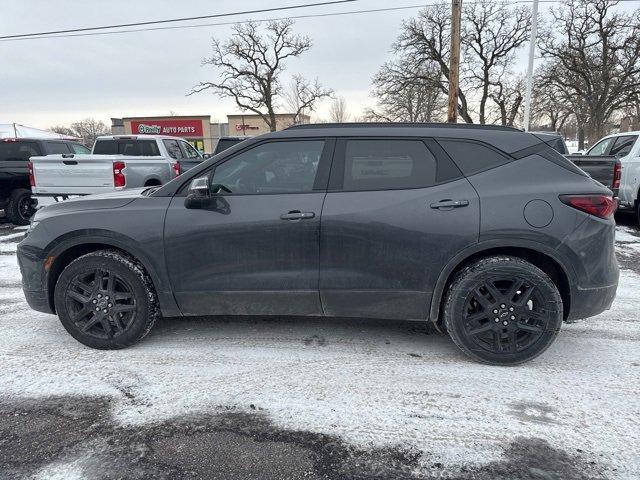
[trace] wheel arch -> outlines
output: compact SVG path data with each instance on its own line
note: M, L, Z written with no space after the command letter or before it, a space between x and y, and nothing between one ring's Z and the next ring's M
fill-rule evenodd
M485 244L479 244L460 253L447 264L440 274L433 292L429 313L429 320L436 324L441 323L441 314L446 292L449 285L458 271L472 262L481 258L496 255L507 255L517 257L530 262L548 275L559 290L564 305L563 314L565 320L570 314L572 293L571 288L575 275L558 256L548 248L540 245L527 243L517 244L501 244L490 242Z
M149 178L145 178L143 186L145 187L154 186L161 186L162 182L159 178L155 177L147 177Z
M111 232L73 232L56 241L48 250L47 259L49 266L47 270L46 289L50 307L55 313L54 298L54 293L57 280L65 267L74 260L85 254L105 249L118 251L140 263L150 277L159 299L161 310L169 315L181 315L168 286L168 282L161 274L161 268L155 266L151 258L135 245L135 240L120 234L115 235Z

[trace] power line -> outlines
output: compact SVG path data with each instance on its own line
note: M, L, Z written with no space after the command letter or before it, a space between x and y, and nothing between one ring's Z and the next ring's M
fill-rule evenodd
M355 10L340 12L333 12L321 14L313 14L268 18L253 20L241 20L201 24L191 25L184 25L164 27L156 27L103 32L95 32L57 35L52 35L36 37L12 38L7 39L0 36L0 42L30 40L36 40L50 38L61 38L108 35L153 31L209 27L231 25L239 23L246 23L250 21L257 23L290 19L294 20L303 19L357 14L385 12L410 9L423 8L426 6L437 4L428 4L422 3L422 4L374 9Z
M48 34L44 33L21 36L0 37L0 43L4 42L58 38L110 35L156 31L222 26L251 22L260 23L289 19L293 20L350 15L396 11L421 8L438 5L442 2L435 2L433 3L425 3L395 7L391 7L372 9L366 9L324 13L257 19L250 19L222 22L188 25L143 28L102 32L93 32L62 34ZM293 8L299 8L334 3L344 3L342 2L329 2L325 3L310 4L292 7L283 7L276 9L259 10L263 12L274 10ZM508 4L530 4L532 0L514 0L506 2ZM539 3L546 3L550 4L563 2L563 0L539 0ZM640 0L616 0L621 3L632 2L640 2ZM240 15L244 12L238 12L237 13L219 14L223 16ZM466 1L465 5L473 4L480 2L474 1ZM81 32L85 29L76 29L72 30ZM215 16L200 17L203 18L210 18ZM350 2L355 0L345 0Z
M0 40L24 38L47 35L63 34L77 32L81 32L119 28L158 24L173 23L177 22L198 20L259 13L314 7L355 2L360 0L333 0L308 4L300 4L289 6L277 7L225 13L208 15L189 17L149 21L101 26L52 31L39 32L4 36L0 36Z

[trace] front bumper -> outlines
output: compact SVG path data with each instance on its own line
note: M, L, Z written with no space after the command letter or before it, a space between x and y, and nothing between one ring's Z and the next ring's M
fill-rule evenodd
M54 313L49 301L47 285L47 276L44 267L44 259L38 251L32 247L26 246L18 245L17 252L17 257L22 279L22 286L25 297L30 307L35 310L46 313Z

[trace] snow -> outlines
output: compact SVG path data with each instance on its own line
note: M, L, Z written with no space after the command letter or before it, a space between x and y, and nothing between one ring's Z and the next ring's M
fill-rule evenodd
M640 478L640 458L630 446L640 444L640 347L640 276L629 270L622 270L617 298L612 309L592 319L564 325L558 339L547 352L528 364L509 368L481 365L465 358L445 335L427 335L419 325L402 322L310 318L274 319L232 318L165 320L139 345L125 350L104 352L84 347L67 334L55 316L30 311L20 289L20 275L13 249L0 252L0 391L3 396L44 398L59 395L107 395L113 397L112 416L122 425L146 424L190 413L218 411L227 408L250 411L250 404L262 410L280 427L331 434L360 447L406 445L428 453L427 458L453 469L500 459L504 444L520 437L545 439L555 448L574 451L578 449L605 465L611 478ZM619 226L616 240L621 253L640 262L640 237L635 229ZM81 463L51 465L40 473L41 478L82 478ZM15 245L20 236L0 236L0 245Z

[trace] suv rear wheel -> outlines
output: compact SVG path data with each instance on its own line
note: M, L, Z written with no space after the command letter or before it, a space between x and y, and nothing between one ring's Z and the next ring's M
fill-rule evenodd
M32 216L35 212L35 201L31 198L32 192L28 189L20 188L12 191L6 206L5 214L9 221L15 225L28 225Z
M563 320L563 303L557 287L544 272L529 262L516 257L496 256L481 259L462 269L455 277L447 293L443 312L445 325L454 343L469 356L482 362L499 365L515 365L535 358L547 349L557 336Z
M152 283L142 266L130 258L117 251L104 250L87 254L71 262L62 272L56 284L54 298L56 311L64 327L76 340L90 347L100 349L120 349L136 343L148 334L159 315L157 299Z

